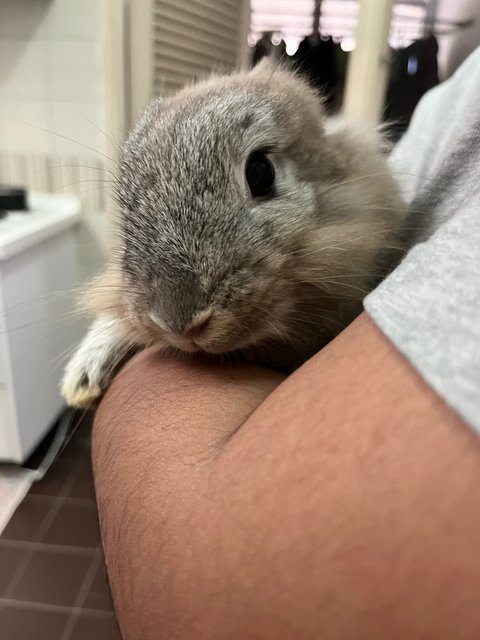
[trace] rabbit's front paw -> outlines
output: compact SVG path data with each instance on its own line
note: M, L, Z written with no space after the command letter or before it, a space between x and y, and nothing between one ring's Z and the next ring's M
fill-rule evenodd
M93 353L91 359L84 361L76 357L70 362L65 372L61 388L62 394L69 406L81 408L94 406L100 398L103 392L100 384L99 369Z
M115 373L119 363L126 353L125 344L121 337L117 320L108 318L100 318L95 321L70 361L66 367L61 387L62 394L68 404L73 407L90 407L96 404L110 383Z

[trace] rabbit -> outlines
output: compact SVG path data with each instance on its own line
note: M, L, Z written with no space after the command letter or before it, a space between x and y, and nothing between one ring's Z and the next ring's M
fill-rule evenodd
M181 352L209 354L250 361L290 373L328 343L361 312L363 298L397 264L405 252L404 229L408 213L399 187L388 165L386 147L378 131L364 132L341 117L326 117L322 97L294 72L265 59L252 70L211 78L183 89L173 97L153 99L123 145L116 189L119 211L117 246L105 271L89 288L88 303L96 318L65 370L61 391L68 404L75 407L95 406L122 362L135 351L157 343Z

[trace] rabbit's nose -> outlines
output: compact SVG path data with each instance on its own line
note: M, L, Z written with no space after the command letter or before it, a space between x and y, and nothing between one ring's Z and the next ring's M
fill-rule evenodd
M186 327L184 331L184 335L188 337L193 339L198 337L205 331L211 320L213 315L213 309L206 309L196 314L190 322Z

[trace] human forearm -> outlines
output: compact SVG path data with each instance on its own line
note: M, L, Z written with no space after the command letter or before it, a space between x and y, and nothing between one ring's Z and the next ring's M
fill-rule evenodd
M277 390L240 427L244 419L277 382L267 373L249 383L246 397L242 395L253 371L246 372L246 380L226 385L213 374L183 365L168 367L137 361L119 377L100 409L96 426L94 457L107 560L125 640L256 638L264 640L349 639L383 640L468 639L480 636L480 618L476 601L480 586L477 531L480 527L480 457L477 440L418 377L365 316ZM129 389L136 397L121 410L121 397ZM213 403L213 413L202 403L207 394Z

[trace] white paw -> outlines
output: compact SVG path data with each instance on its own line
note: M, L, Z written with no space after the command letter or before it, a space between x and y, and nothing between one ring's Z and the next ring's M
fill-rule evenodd
M66 368L61 386L61 392L66 401L69 406L81 408L90 407L95 404L100 398L103 392L102 385L106 388L108 384L106 380L101 380L102 370L99 357L101 354L93 352L87 353L80 347Z
M100 386L100 381L95 374L94 367L90 367L88 363L78 363L78 366L68 366L63 377L61 388L61 392L67 404L71 407L90 407L96 404L102 395L103 392Z
M121 358L125 353L124 344L121 339L117 320L99 318L92 326L72 358L67 365L61 385L61 392L69 406L82 408L89 407L96 404L111 381Z

